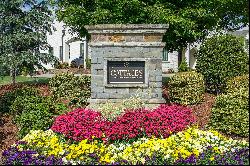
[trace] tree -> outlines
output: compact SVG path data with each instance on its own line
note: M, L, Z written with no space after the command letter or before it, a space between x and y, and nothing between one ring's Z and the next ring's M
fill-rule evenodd
M78 32L80 37L82 37L87 34L87 32L83 25L94 24L161 24L165 23L169 24L169 28L166 33L164 40L166 43L168 50L178 50L187 46L188 43L192 43L198 40L202 40L207 36L209 31L222 29L227 30L234 30L246 25L249 21L248 8L248 0L54 0L57 5L57 14L59 21L64 21L73 31Z
M57 61L57 60L53 55L45 53L41 53L41 50L46 50L49 46L47 42L46 34L50 32L51 34L52 13L48 5L48 1L28 0L1 0L0 3L0 67L0 71L6 69L10 71L12 76L12 82L15 83L15 79L17 70L26 65L31 68L35 66L39 68L43 68L41 63L47 63Z

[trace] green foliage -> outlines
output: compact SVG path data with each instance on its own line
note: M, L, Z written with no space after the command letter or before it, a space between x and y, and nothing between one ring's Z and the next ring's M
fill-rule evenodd
M228 134L234 134L245 137L249 136L249 81L249 75L244 75L242 76L238 76L231 79L227 82L227 92L228 93L217 96L215 104L212 109L212 114L210 119L209 126L213 128L221 131Z
M57 100L65 100L69 101L69 105L72 105L78 107L82 107L87 105L87 100L90 96L90 77L88 76L75 76L72 74L67 73L63 73L58 75L57 75L50 79L49 84L50 87L52 92L53 98L55 98Z
M168 83L169 94L171 102L174 102L185 105L195 104L201 102L203 99L205 90L203 77L201 74L194 71L189 71L191 72L184 72L178 73L171 77Z
M60 21L63 21L81 36L86 35L86 30L83 25L106 24L169 24L169 28L165 36L164 40L167 44L169 50L177 50L197 40L202 39L207 35L209 30L220 29L238 29L242 26L247 25L249 21L248 10L248 1L246 0L187 0L142 0L83 0L79 1L65 0L53 0L57 2L57 16Z
M187 63L186 57L184 57L180 64L178 68L178 72L185 72L190 70L189 67Z
M29 97L38 95L38 90L33 88L25 87L26 88L17 89L13 91L5 93L4 95L0 97L0 111L4 113L9 113L10 111L11 106L15 100L16 98L21 97L29 96Z
M238 76L235 77L227 81L227 88L226 93L232 93L236 91L239 91L241 89L245 89L246 91L249 87L248 88L249 84L249 76L247 73L246 75Z
M212 109L212 114L210 118L210 121L209 126L215 129L223 132L229 134L235 134L240 136L247 137L249 136L249 107L248 103L249 99L249 92L245 90L241 90L234 93L231 93L219 95L216 99L216 102Z
M18 97L13 103L11 107L12 112L16 112L14 120L17 125L19 129L18 136L21 138L27 134L28 134L30 130L46 130L52 125L54 116L60 114L56 108L54 103L49 97L35 96L28 96L24 97Z
M87 69L91 69L91 59L87 58L86 61L86 67Z
M20 0L16 1L12 0L1 0L0 3L0 53L0 67L2 71L4 69L12 72L13 82L14 84L17 71L24 66L28 65L32 67L36 66L37 68L44 69L41 63L45 63L57 61L57 58L50 54L45 53L41 53L41 50L45 50L49 48L49 46L47 43L47 33L51 31L51 25L53 20L52 13L49 7L48 1L26 0Z
M226 85L226 81L231 78L237 76L248 73L248 69L249 65L248 64L249 58L247 54L244 49L244 43L242 39L232 35L224 35L214 36L209 38L202 44L198 53L197 60L196 68L198 72L202 73L204 77L206 86L206 90L209 92L216 93L218 94L225 91Z
M55 68L58 69L68 69L69 68L69 64L66 62L56 62L54 65Z

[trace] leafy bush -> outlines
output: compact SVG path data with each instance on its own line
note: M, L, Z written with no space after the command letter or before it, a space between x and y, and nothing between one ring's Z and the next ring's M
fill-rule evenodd
M214 128L228 134L234 134L245 137L249 136L249 85L248 76L239 76L241 77L236 77L228 81L228 93L217 96L215 105L213 106L212 111L211 119L209 125Z
M186 105L191 104L195 104L200 102L203 100L205 89L204 84L203 77L201 74L194 71L190 71L192 72L184 72L178 73L171 77L169 81L168 80L168 85L170 100L171 102L175 102L177 103Z
M245 89L247 90L249 87L249 76L247 73L246 75L238 76L235 77L227 81L227 88L226 93L232 93L236 91L240 91L239 90L244 88Z
M14 120L17 125L19 129L18 136L22 137L29 133L30 130L36 130L40 129L41 130L45 130L49 128L53 122L53 116L58 114L55 109L54 107L54 103L47 97L36 96L36 97L32 96L31 97L23 98L17 98L13 104L13 109L17 109L20 113L15 116ZM18 107L18 104L20 104L20 107ZM22 105L21 101L22 102L24 103Z
M103 138L103 134L105 135L106 141L125 140L133 139L138 138L145 135L148 136L164 137L164 138L168 137L171 132L176 132L181 131L194 122L194 118L191 113L191 109L181 106L172 105L170 106L166 105L162 105L157 108L152 110L141 109L133 111L128 111L124 114L122 116L118 116L115 120L111 122L102 118L101 113L94 111L86 109L78 109L72 112L57 117L51 128L53 131L58 132L64 134L68 138L78 141L82 140L86 138L91 139L93 135L97 138Z
M22 87L24 88L17 89L13 91L5 93L3 96L0 96L0 108L1 112L8 113L10 112L10 108L13 103L17 97L21 96L25 97L23 96L34 96L38 95L38 91L39 92L37 89L28 87Z
M206 88L208 92L216 93L218 94L224 92L226 87L226 81L231 78L244 74L248 73L248 64L249 58L247 54L244 49L244 41L238 37L231 35L226 35L214 36L206 40L201 46L197 56L197 62L196 67L197 71L203 74L205 80Z
M57 75L50 79L49 84L50 87L52 92L53 98L55 98L57 100L68 100L70 105L72 105L78 107L82 107L87 105L87 100L90 96L90 77L88 76L75 76L72 74L67 73L64 73Z
M69 68L69 64L66 62L56 62L54 65L55 68L58 69L68 69Z
M186 57L184 57L180 64L178 68L178 72L185 72L190 70L190 69L187 63Z

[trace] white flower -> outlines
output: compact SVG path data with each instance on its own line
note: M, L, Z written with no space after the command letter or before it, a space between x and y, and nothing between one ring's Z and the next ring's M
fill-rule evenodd
M68 161L65 156L64 158L63 156L62 161L65 163L69 162Z

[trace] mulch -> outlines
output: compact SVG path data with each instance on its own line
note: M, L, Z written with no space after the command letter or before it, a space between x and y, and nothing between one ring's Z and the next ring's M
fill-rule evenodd
M197 123L200 129L204 129L206 125L207 124L208 124L211 113L211 109L215 101L215 97L217 96L207 93L204 94L204 99L201 103L193 105L189 105L188 107L192 109L192 112L196 119L196 125ZM167 99L165 100L168 101L169 101L168 87L167 86L163 86L163 98Z
M211 109L215 101L215 95L210 94L206 93L205 93L204 97L204 101L198 104L189 106L188 107L192 109L192 113L193 113L196 119L196 125L197 123L200 129L205 129L206 124L208 124L210 117L211 113Z
M13 123L13 117L10 115L4 114L6 115L0 115L1 116L0 119L0 166L1 164L2 154L3 150L7 149L8 148L18 140L17 134L18 130L17 126Z

